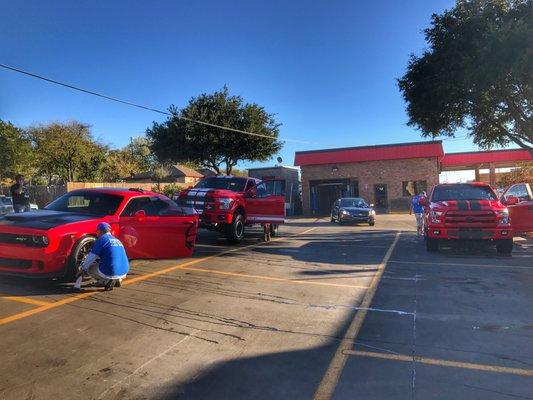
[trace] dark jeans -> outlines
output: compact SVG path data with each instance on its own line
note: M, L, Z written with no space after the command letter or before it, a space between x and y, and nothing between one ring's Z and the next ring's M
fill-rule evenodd
M16 213L20 213L27 212L31 211L30 205L13 204L14 212Z

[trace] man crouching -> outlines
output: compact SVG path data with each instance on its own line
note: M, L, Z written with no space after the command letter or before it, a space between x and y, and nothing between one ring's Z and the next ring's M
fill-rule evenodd
M129 270L129 262L123 244L111 234L111 226L107 223L103 222L98 224L97 229L97 239L89 253L82 262L79 275L74 286L74 290L80 291L83 275L88 275L103 283L106 291L112 290L114 286L120 286L121 282L126 276Z

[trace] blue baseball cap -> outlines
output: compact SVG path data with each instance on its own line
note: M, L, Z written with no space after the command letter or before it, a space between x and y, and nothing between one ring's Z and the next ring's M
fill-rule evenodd
M102 222L97 225L97 231L108 232L112 231L111 230L111 226L108 223L104 222Z

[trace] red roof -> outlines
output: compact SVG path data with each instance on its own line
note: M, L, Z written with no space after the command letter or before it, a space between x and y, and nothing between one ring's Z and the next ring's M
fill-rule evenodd
M445 154L441 161L442 167L465 166L465 165L508 162L531 161L533 158L527 149L514 149L512 150L505 150L483 151L473 152L453 153Z
M435 157L441 158L444 154L441 140L430 142L419 142L369 146L342 148L322 150L296 152L294 165L299 166L328 164L347 163L369 161Z

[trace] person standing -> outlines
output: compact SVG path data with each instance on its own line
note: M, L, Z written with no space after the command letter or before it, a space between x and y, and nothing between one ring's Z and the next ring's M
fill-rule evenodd
M426 192L422 191L414 196L411 201L410 215L415 214L417 229L417 236L420 236L424 234L423 230L424 228L424 208L419 200L426 197Z
M83 261L80 267L80 273L74 286L74 290L80 291L83 274L88 275L103 283L106 291L112 290L114 286L120 286L122 279L124 279L129 271L129 262L123 244L111 234L111 226L105 222L100 222L97 227L97 239L90 251Z
M29 195L27 193L25 185L25 179L23 175L17 175L15 184L11 186L10 191L13 202L13 206L15 213L19 213L28 212L31 210L30 207Z

